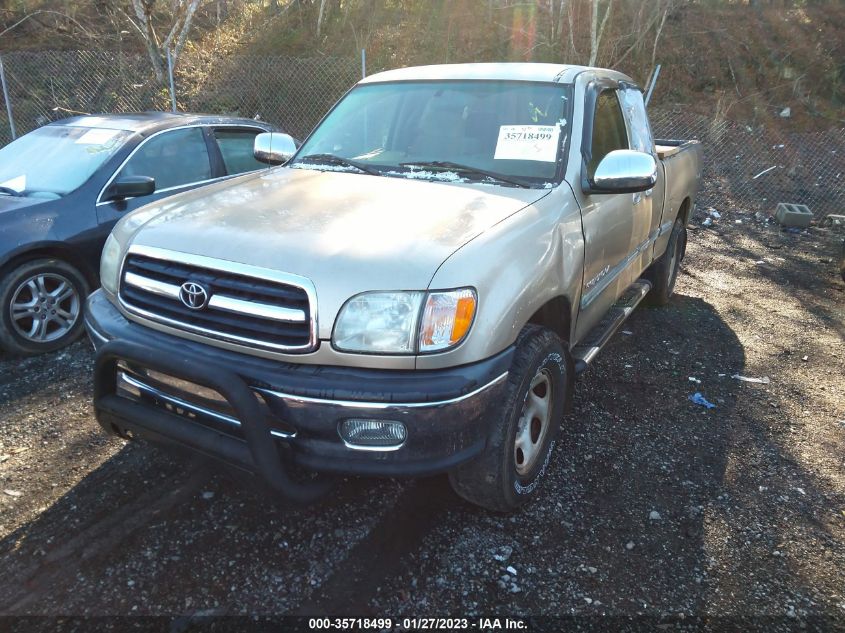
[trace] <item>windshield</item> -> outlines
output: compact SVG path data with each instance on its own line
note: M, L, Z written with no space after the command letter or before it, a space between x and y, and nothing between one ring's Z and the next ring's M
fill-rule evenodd
M567 113L571 86L551 83L469 80L435 82L427 81L366 84L355 88L335 108L312 134L297 154L293 167L368 172L376 170L383 175L450 180L478 180L504 185L541 186L556 179L562 147L568 134Z
M49 125L31 132L0 149L0 195L22 195L43 194L64 195L78 188L111 156L119 149L130 133L125 131L97 128L58 126Z

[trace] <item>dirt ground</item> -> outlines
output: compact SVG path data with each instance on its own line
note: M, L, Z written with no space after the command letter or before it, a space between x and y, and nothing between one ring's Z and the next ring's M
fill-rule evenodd
M86 340L54 355L21 360L0 355L0 615L178 615L183 623L198 615L340 614L350 616L535 615L638 616L677 621L693 616L718 623L723 616L761 618L767 630L845 628L845 290L835 259L839 237L818 228L794 235L735 211L706 229L697 215L676 294L668 308L640 308L578 384L574 414L568 416L541 499L514 516L495 515L466 504L452 493L444 476L416 481L348 480L323 502L306 508L287 507L214 472L215 468L156 448L104 436L90 407L92 352ZM709 410L687 399L697 391L716 406ZM738 381L733 375L770 379L768 384Z

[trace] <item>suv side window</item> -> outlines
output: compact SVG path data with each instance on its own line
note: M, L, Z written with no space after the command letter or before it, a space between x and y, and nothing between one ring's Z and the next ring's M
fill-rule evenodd
M592 134L591 159L587 168L591 178L601 160L611 151L629 148L627 131L621 108L615 90L608 89L601 92L597 99Z
M120 172L118 177L129 176L149 176L155 179L156 191L195 183L211 179L212 175L211 165L203 131L199 126L163 132L143 143Z
M255 136L264 130L250 129L214 129L214 135L221 153L226 170L228 176L266 168L266 165L256 160L253 153Z
M620 91L619 94L629 130L629 138L631 149L655 155L655 148L651 130L644 103L643 93L638 89L631 87Z

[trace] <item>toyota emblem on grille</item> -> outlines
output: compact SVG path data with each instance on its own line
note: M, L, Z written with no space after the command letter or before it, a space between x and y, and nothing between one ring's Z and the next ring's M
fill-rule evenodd
M202 310L208 305L209 299L209 291L201 284L189 281L182 284L179 291L179 298L184 305L190 309L195 310Z

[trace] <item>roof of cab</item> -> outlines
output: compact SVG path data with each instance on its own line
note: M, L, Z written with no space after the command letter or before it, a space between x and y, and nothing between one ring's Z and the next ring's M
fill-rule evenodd
M453 80L496 80L571 83L579 73L586 71L592 71L614 79L632 81L627 76L612 70L582 66L544 63L467 63L463 64L447 64L412 67L390 70L372 75L361 80L360 84L400 81Z
M48 125L54 125L112 129L147 134L170 128L189 125L222 125L247 124L269 129L274 126L266 122L244 118L214 115L151 111L147 112L118 114L96 114L71 117L52 122Z

